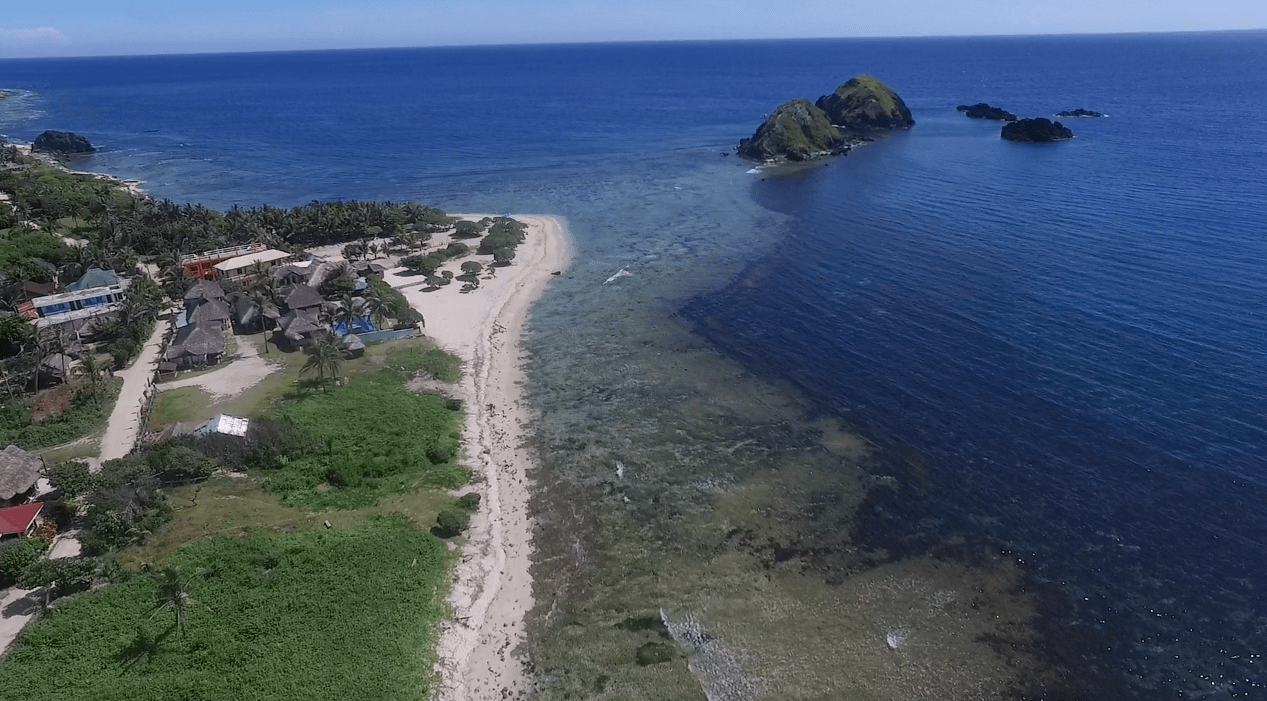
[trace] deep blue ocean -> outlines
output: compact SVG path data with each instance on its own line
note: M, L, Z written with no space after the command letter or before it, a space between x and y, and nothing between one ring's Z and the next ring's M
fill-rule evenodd
M794 391L810 413L841 417L878 447L884 469L908 487L867 502L856 520L860 539L890 550L919 552L951 533L1000 544L1064 603L1057 615L1089 632L1098 647L1065 664L1121 677L1139 698L1267 698L1267 594L1267 106L1267 32L1164 35L677 43L382 50L0 61L0 87L18 91L0 103L0 134L24 142L48 128L79 131L102 150L76 167L140 179L154 196L226 209L233 204L291 206L317 199L412 199L455 211L546 212L567 216L578 245L573 271L537 305L537 349L566 322L572 334L612 312L644 324L685 325L721 356ZM752 173L728 151L779 104L798 95L814 99L860 71L872 73L895 89L912 109L916 127L791 175ZM1108 118L1063 120L1077 135L1071 142L1042 145L1004 143L997 123L966 119L954 106L982 100L1031 117L1084 106ZM622 268L656 285L630 285L619 303L599 283ZM540 394L558 380L542 369L530 375Z

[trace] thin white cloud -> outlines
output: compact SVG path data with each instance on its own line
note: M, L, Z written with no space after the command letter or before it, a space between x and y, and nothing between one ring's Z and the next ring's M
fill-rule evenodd
M44 42L59 43L65 41L65 36L55 28L49 27L27 28L7 28L0 26L0 42L46 43Z

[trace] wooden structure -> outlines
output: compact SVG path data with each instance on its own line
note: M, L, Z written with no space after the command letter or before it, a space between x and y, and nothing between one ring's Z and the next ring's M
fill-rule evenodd
M266 249L264 244L256 242L242 245L211 250L201 253L182 256L181 263L187 277L198 279L216 279L218 272L215 267L219 263L234 258L260 252Z

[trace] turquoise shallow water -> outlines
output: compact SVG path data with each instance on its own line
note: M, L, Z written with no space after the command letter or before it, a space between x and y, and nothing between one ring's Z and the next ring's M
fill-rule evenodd
M797 562L827 582L854 570L973 543L994 550L1032 577L1050 622L1048 656L1120 697L1253 698L1267 614L1255 590L1262 572L1267 327L1263 321L1267 182L1259 165L1267 147L1267 35L1250 34L705 43L334 52L0 62L0 84L20 91L0 103L0 133L27 140L46 127L79 130L103 148L82 167L143 179L156 196L226 208L234 203L288 205L324 198L419 200L452 210L553 212L567 217L578 243L576 263L534 310L529 380L547 469L587 487L586 499L633 505L623 518L652 530L699 513L719 521L728 499L760 469L786 475L793 445L821 440L788 417L839 419L875 444L863 472L895 489L869 489L853 503L855 483L804 477L839 504L795 513ZM917 127L825 166L778 178L750 174L725 151L777 104L796 95L815 97L862 70L897 88L916 115ZM1050 148L1001 143L996 125L966 120L953 106L982 99L1027 116L1086 106L1111 117L1069 121L1078 138ZM640 493L613 492L615 460L640 471ZM672 605L674 595L643 594L629 600ZM589 446L578 452L558 447L569 438Z

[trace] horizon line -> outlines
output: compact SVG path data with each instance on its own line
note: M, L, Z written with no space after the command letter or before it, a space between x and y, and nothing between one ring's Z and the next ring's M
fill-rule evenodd
M839 36L760 38L690 39L661 39L549 42L520 42L473 44L443 44L310 48L138 53L72 54L49 56L0 57L0 61L29 61L100 58L141 58L171 56L220 56L299 53L449 49L554 47L708 43L758 43L810 41L893 41L917 39L935 40L1079 37L1119 37L1175 35L1240 34L1267 33L1267 27L1250 28L1162 31L1127 31L995 34L940 34L892 36Z

